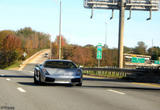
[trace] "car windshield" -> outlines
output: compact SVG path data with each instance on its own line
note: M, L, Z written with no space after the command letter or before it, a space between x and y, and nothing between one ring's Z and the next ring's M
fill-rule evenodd
M76 65L71 62L63 61L47 61L44 63L44 67L49 68L59 68L68 69L72 69L77 68Z

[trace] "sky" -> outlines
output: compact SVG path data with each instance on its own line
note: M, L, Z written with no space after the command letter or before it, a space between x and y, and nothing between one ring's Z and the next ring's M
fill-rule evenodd
M96 45L100 43L104 44L106 38L106 43L109 48L118 48L118 41L119 19L119 10L115 11L114 18L110 21L111 14L111 10L94 10L94 14L93 19L90 19L91 11L92 10L84 8L83 4L83 0L62 0L62 35L67 39L68 43L81 45L83 46L89 44ZM26 27L30 27L34 30L46 33L51 35L53 41L59 33L59 0L0 0L0 30L13 30L15 31L22 28ZM132 11L132 16L131 20L127 20L129 13L128 11L125 11L125 16L124 39L124 45L130 47L135 47L138 41L144 41L148 48L152 46L152 40L153 42L153 46L160 46L160 11L156 11L152 13L152 20L146 21L149 16L149 12L145 11Z

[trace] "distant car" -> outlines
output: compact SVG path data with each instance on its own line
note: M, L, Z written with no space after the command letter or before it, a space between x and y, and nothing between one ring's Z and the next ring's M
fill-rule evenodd
M44 57L48 57L48 53L46 53L45 52Z
M48 83L52 83L69 84L78 86L82 86L82 73L81 69L76 66L72 61L68 60L46 60L43 64L37 65L35 66L34 71L34 83L37 84Z

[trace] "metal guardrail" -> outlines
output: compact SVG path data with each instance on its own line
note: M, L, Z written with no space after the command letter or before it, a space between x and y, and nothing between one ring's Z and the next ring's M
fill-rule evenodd
M124 69L116 68L82 68L82 70L87 71L105 71L116 72L120 72L131 73L144 72L157 71L159 71L160 69L160 67L150 67L152 68L144 67L139 67L141 68L133 69L128 69L122 68Z
M142 74L147 73L160 73L160 67L149 68L145 67L140 67L142 68L132 69L128 69L112 68L82 68L84 74L90 75L90 74L94 75L110 77L115 77L116 75L117 79L119 76L119 78L126 77L128 75L139 73L144 73Z
M113 68L82 68L82 70L87 71L105 71L118 72L127 72L125 73L129 72L133 72L131 73L135 72L139 72L139 70L135 69L127 69Z

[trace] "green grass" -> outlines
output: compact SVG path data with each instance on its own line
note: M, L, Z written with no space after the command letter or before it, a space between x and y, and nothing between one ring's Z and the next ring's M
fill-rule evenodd
M5 68L5 70L8 70L14 68L19 67L22 62L23 61L16 61L15 63Z

